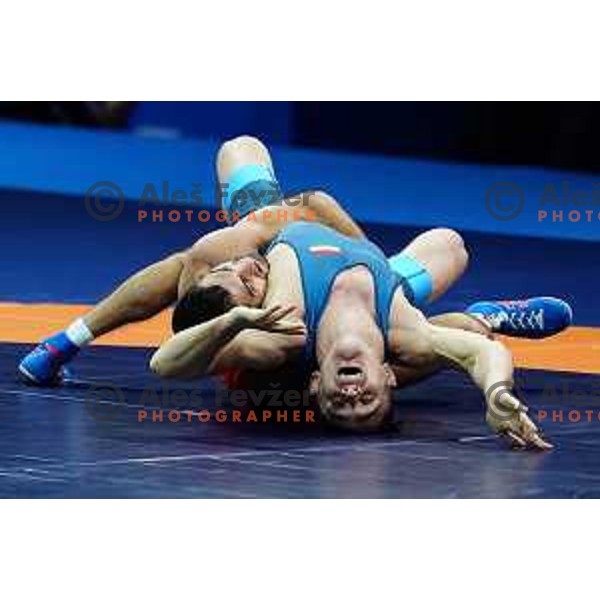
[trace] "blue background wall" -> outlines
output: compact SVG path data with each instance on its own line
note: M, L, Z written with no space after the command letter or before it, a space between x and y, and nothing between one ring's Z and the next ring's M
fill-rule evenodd
M579 210L593 209L595 216L592 222L568 222L567 214L575 205L547 206L548 210L563 210L563 222L538 221L539 201L549 183L559 190L566 180L571 190L578 189L590 194L599 179L593 176L539 168L469 165L427 160L385 157L317 150L309 150L274 144L271 151L282 186L287 190L324 189L334 195L362 222L414 225L418 227L449 226L464 230L517 235L596 240L600 238L598 208L589 204ZM147 182L161 187L163 181L168 181L171 189L191 190L192 183L201 183L206 206L214 206L214 159L218 144L218 140L166 139L139 136L131 132L116 132L6 123L0 124L0 190L25 190L66 195L76 202L82 202L87 189L96 182L108 180L118 185L129 200L139 199ZM521 212L514 220L502 221L494 218L486 205L486 196L490 188L499 182L510 182L520 189L525 201ZM240 129L231 128L231 135L244 133L263 134L240 125ZM502 205L509 210L515 206L515 198L501 197ZM12 210L5 202L4 211Z
M288 143L292 141L293 114L293 102L183 102L139 102L131 114L130 125L133 129L143 129L161 130L166 134L172 133L187 137L222 139L236 135L240 131L252 131L261 132L261 137L268 143Z

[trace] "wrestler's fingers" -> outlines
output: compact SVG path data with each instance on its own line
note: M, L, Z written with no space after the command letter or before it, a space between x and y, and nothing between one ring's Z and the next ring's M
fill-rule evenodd
M550 443L543 439L538 433L534 433L528 442L536 448L542 450L549 450L555 447Z
M306 328L304 324L293 321L279 321L273 324L269 329L273 332L291 334L306 334Z
M287 335L305 335L306 331L300 328L291 326L287 327L284 326L282 327L273 328L268 331L275 333Z
M534 422L524 413L519 414L519 426L520 432L525 439L528 440L534 436L538 434L538 428Z
M296 329L300 329L304 327L303 323L296 320L277 319L266 322L261 325L264 329L268 329L272 331L280 330L284 329L288 330L292 327Z
M527 443L539 449L546 450L553 448L553 445L542 438L537 427L534 422L525 415L521 415L521 434Z
M285 318L287 316L296 308L292 305L285 306L279 305L275 305L269 309L265 309L265 313L261 316L261 322L268 323L274 323Z
M277 312L271 315L271 318L276 318L276 320L282 320L287 316L292 313L295 309L295 306L291 305L287 305L289 306L281 306Z
M522 439L519 435L508 429L501 432L500 435L509 438L513 445L524 449L527 445L526 441Z
M262 327L270 327L280 319L280 314L282 314L282 306L276 305L266 309L262 309L262 313L260 315L256 320L256 325Z
M282 305L276 304L272 306L267 308L262 309L262 313L260 317L260 320L266 320L270 318L284 307L280 306Z

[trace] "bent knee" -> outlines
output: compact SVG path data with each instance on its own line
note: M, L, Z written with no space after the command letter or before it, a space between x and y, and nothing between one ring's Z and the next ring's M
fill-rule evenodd
M430 230L430 235L435 235L441 239L443 239L448 245L453 246L460 247L460 246L464 247L464 241L460 233L453 229L444 227L434 228L435 229Z
M455 230L448 228L437 228L432 231L440 238L459 268L465 269L469 260L469 255L463 238L461 234Z
M334 200L333 196L332 196L324 190L317 189L315 190L311 190L309 193L312 195L321 197L327 200Z
M335 198L326 192L322 190L316 189L318 190L310 190L303 192L303 196L312 199L318 199L319 202L331 204L336 203Z
M255 152L257 150L263 152L267 151L265 146L258 138L247 135L242 135L226 141L220 147L218 154L218 159L221 160L231 154L237 154L254 150Z

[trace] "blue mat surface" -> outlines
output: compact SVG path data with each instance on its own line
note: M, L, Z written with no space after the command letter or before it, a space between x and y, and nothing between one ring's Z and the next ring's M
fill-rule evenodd
M398 430L385 434L365 436L335 434L313 425L287 425L181 422L166 422L137 421L138 405L150 410L151 405L143 402L143 393L153 389L160 395L162 384L143 371L149 352L118 348L92 348L77 363L78 381L56 390L31 389L15 383L12 371L16 357L26 348L0 344L0 497L140 498L267 498L324 498L585 497L600 497L600 423L549 422L544 428L558 449L546 454L510 451L485 429L481 396L459 375L442 375L399 394L396 409ZM600 378L525 371L518 376L520 387L533 412L539 407L545 386L553 383L583 389L600 384ZM126 406L115 400L118 415L106 424L91 416L89 387L105 384L121 388ZM214 410L213 385L208 380L193 387L202 392L203 408ZM580 409L600 409L599 403L585 401Z

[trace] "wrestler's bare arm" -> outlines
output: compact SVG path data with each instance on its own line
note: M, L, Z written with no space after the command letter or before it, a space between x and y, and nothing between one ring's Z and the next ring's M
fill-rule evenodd
M431 376L437 372L447 367L446 361L440 357L427 357L419 364L415 364L413 360L410 364L401 364L397 362L390 365L394 372L398 385L403 387L417 383ZM494 336L489 327L484 322L464 313L445 313L429 317L427 322L437 326L469 331L482 335L490 339L494 339Z
M308 194L308 200L307 209L313 211L317 221L328 226L349 237L360 238L365 237L365 234L355 221L333 197L321 191L315 191Z
M251 330L245 330L238 335L216 355L210 367L209 373L219 373L224 369L231 368L264 372L278 369L285 366L298 357L304 348L306 339L303 327L300 323L295 334L285 334Z
M259 309L244 307L235 307L227 313L209 321L177 333L164 343L151 358L150 367L157 374L164 377L189 378L199 377L216 372L225 367L259 370L268 370L279 367L286 362L295 348L299 349L304 346L305 334L305 327L299 319L286 320L295 307L274 306L267 309Z
M400 365L408 366L412 364L421 369L430 365L438 368L443 364L464 370L483 392L487 407L486 419L489 425L494 431L509 436L514 442L524 446L531 445L541 449L552 447L541 439L534 424L526 414L526 409L513 394L513 363L511 353L504 345L481 334L463 330L437 326L428 322L420 311L411 307L412 312L407 309L400 331L391 331L392 352Z
M505 390L511 391L513 383L513 368L512 356L509 350L498 341L489 339L479 334L468 331L438 326L427 323L422 332L430 353L437 359L467 372L476 385L482 390L488 402L492 400L492 395L495 389L501 385Z
M350 237L364 237L361 229L335 199L323 192L306 192L301 196L307 203L296 206L296 202L275 207L265 207L255 212L253 218L246 218L232 226L209 233L196 242L188 252L186 258L186 263L180 284L180 295L206 271L217 264L252 254L261 247L271 242L287 224L302 220L323 223Z
M450 367L458 368L467 372L475 382L484 392L498 381L511 382L513 370L511 354L502 344L486 337L486 328L476 329L477 321L469 318L472 327L467 327L453 315L439 316L428 320L420 310L409 303L403 293L399 290L394 297L390 324L389 341L390 349L393 357L392 364L424 371Z

